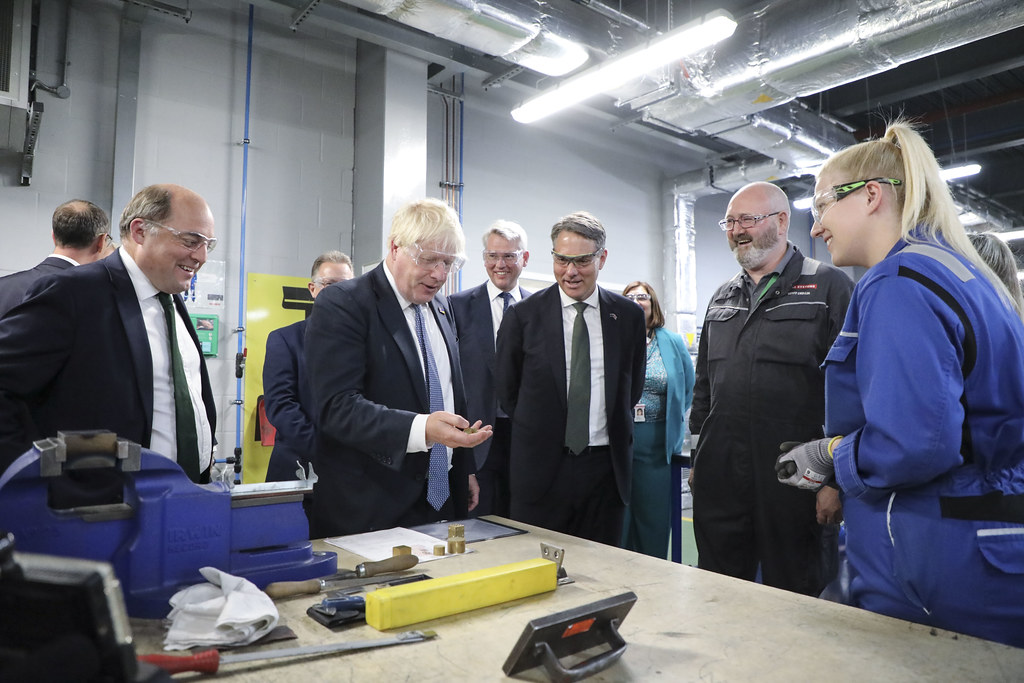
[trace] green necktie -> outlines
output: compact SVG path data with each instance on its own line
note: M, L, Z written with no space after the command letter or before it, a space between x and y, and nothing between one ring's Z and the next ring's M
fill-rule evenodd
M567 402L567 415L565 437L565 445L575 454L579 454L589 446L589 421L591 386L590 349L588 327L583 314L588 304L581 302L573 304L577 312L573 327L570 355L570 372Z
M158 298L164 310L167 325L174 392L176 441L177 449L177 462L192 482L200 483L199 452L194 410L185 375L183 364L176 337L176 312L170 295L160 291Z

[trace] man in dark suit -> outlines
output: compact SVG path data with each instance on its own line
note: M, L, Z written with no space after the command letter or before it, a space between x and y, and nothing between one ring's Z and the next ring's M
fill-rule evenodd
M110 240L109 232L110 226L108 217L102 209L88 201L75 199L62 204L55 209L52 218L52 237L55 247L53 253L33 268L8 275L0 278L0 318L23 300L26 292L35 281L49 274L56 273L75 266L93 262L108 255L104 248Z
M510 470L513 519L612 545L620 543L624 510L631 492L633 406L640 400L645 376L645 330L643 310L623 296L598 288L596 279L607 258L606 233L600 222L589 213L579 212L560 218L551 231L555 284L507 310L497 337L496 378L499 404L512 419Z
M466 405L456 337L447 300L439 293L449 275L462 265L465 240L456 212L442 202L427 198L404 206L394 215L385 261L369 273L325 289L317 298L307 325L305 344L307 365L316 411L318 433L314 462L320 479L315 486L311 530L312 537L334 536L463 517L476 506L479 491L471 449L490 437L492 428L464 419Z
M312 400L305 366L304 343L306 320L302 320L271 332L267 339L263 373L263 385L267 418L277 431L265 481L295 481L299 467L308 475L315 442L314 405ZM328 251L317 257L313 264L308 289L314 300L325 287L354 277L351 258L340 251Z
M477 287L451 295L450 301L458 332L462 370L470 414L493 426L493 437L473 449L480 492L480 501L475 511L477 515L495 514L509 517L508 449L510 444L511 424L507 415L498 409L494 385L494 351L497 332L506 309L529 295L518 285L519 277L529 258L526 233L517 223L500 220L493 223L483 237L483 258L488 280Z
M38 439L56 435L58 430L107 429L178 462L194 481L208 481L214 441L215 408L207 371L194 330L178 293L185 290L215 244L213 216L201 196L178 185L144 187L125 207L120 222L122 245L118 252L102 260L41 279L28 291L25 301L0 320L0 470L4 469ZM175 401L175 373L183 380L178 386L180 401Z

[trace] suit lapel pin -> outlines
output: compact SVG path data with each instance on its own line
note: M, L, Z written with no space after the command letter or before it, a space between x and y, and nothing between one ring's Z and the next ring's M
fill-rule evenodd
M617 321L617 314L615 313L609 313L609 317Z

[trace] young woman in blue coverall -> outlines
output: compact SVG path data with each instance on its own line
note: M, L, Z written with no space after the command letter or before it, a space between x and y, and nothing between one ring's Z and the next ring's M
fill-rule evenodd
M851 603L875 612L1024 647L1024 326L1004 286L970 244L931 150L910 125L891 123L882 139L864 142L837 153L822 167L815 189L812 235L823 237L836 265L869 267L855 289L842 330L826 359L826 438L783 450L776 467L781 482L814 490L834 479L842 493L847 532Z

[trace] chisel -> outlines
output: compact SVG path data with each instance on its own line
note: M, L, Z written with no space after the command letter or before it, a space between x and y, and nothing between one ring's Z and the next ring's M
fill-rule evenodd
M265 591L267 595L274 599L296 595L315 594L331 588L333 584L350 579L359 579L371 577L381 574L407 570L413 567L418 563L419 559L416 555L398 555L381 561L360 563L354 570L341 572L322 578L303 581L275 582L266 586Z
M436 631L408 631L389 638L280 649L263 652L256 652L240 654L221 654L215 649L208 650L192 655L183 656L156 654L139 656L138 660L146 662L165 670L171 674L186 672L216 673L221 665L298 656L332 654L342 652L383 647L393 645L418 642L436 637Z

